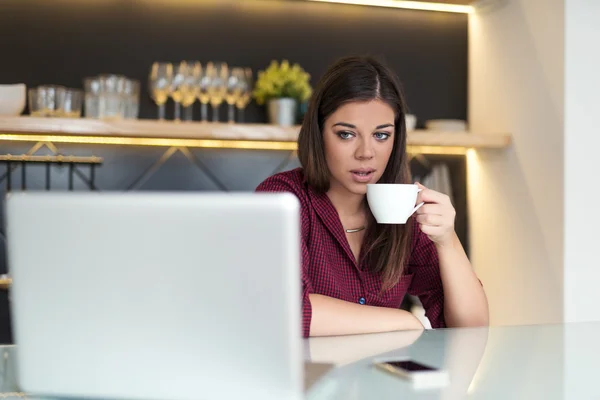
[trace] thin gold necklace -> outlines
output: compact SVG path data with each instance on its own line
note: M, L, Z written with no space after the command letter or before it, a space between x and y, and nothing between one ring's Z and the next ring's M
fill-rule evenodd
M348 233L354 233L359 232L365 229L366 227L367 226L363 226L358 228L352 229L345 229L345 232Z

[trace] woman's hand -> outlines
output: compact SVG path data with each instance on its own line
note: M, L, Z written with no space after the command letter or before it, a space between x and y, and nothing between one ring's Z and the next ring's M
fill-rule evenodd
M426 203L417 210L417 221L420 225L420 229L424 233L437 245L443 246L448 245L452 245L455 234L454 229L454 224L456 212L450 200L449 196L427 188L419 183L416 183L422 191L418 194L417 204L422 202Z

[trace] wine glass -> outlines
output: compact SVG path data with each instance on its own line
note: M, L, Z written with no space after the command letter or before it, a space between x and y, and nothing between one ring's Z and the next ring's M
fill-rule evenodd
M192 120L192 106L196 98L198 87L198 82L200 71L200 63L193 61L182 61L176 69L175 75L173 80L171 97L172 97L175 103L175 120L180 120L180 103L184 108L184 118L187 120Z
M180 104L183 90L182 86L184 85L185 76L187 73L187 63L182 62L174 67L173 76L171 83L170 96L173 100L174 104L174 120L179 121L180 119Z
M199 101L201 105L201 121L205 122L208 121L208 105L210 101L209 89L211 81L211 79L208 73L210 62L204 69L200 64L199 77L197 84L197 96Z
M226 89L225 100L228 105L228 123L235 123L235 104L240 95L242 91L241 82L244 78L244 69L237 67L232 69L227 79Z
M218 122L219 118L219 110L220 106L223 102L227 88L228 67L226 63L211 63L207 67L207 74L210 79L208 90L211 105L213 109L213 122Z
M236 106L238 109L238 114L239 122L244 122L244 112L251 99L251 95L253 86L253 76L251 68L244 68L243 71L242 78L240 78L240 86L241 90L239 95L236 101Z
M159 120L165 120L165 105L168 99L171 89L173 77L173 67L171 63L155 62L152 66L149 81L150 94L152 98L159 107Z

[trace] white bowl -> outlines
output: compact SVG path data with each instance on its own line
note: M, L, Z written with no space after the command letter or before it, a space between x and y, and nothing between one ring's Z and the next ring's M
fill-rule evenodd
M406 131L409 132L415 130L416 126L417 120L416 116L412 114L407 114L405 115Z
M23 112L26 102L26 84L0 84L0 116L18 116Z
M426 129L430 130L452 132L462 132L467 130L467 125L466 121L462 120L448 119L440 119L436 120L429 120L425 122Z

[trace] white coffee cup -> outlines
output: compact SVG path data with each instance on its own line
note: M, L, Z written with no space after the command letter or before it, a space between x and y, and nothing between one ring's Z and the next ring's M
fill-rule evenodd
M367 200L370 208L377 222L381 224L405 224L407 221L424 203L416 204L418 194L421 190L417 185L411 184L367 184Z

